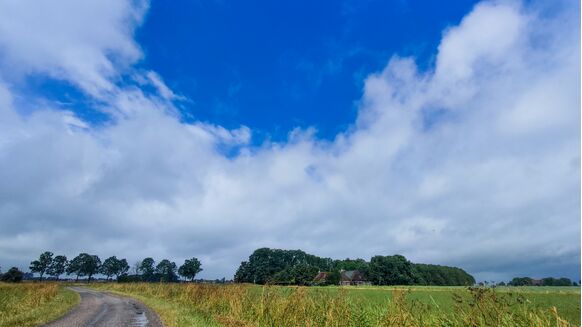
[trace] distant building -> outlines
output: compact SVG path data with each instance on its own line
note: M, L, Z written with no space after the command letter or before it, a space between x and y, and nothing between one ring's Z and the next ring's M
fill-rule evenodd
M370 285L371 283L365 279L363 273L357 270L352 270L350 271L341 271L340 274L340 285Z
M539 279L532 279L531 281L531 285L534 286L543 286L543 280Z
M329 275L329 272L322 272L320 271L313 280L313 282L318 284L326 282Z
M340 278L339 285L347 286L350 285L371 285L371 283L364 277L363 273L357 270L352 270L348 271L340 270ZM314 277L313 282L315 284L325 284L330 276L330 272L323 272L321 271Z

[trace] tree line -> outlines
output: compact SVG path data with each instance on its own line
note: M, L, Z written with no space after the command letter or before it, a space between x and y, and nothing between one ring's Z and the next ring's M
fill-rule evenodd
M515 277L506 285L513 286L578 286L577 282L573 282L568 278L563 277L561 278L556 278L548 277L540 279L534 279L530 277Z
M428 264L417 264L411 262L401 255L383 256L379 255L372 257L370 261L362 259L354 259L336 260L329 258L323 258L308 254L301 250L289 250L261 248L254 251L250 256L248 261L243 261L235 274L234 282L241 282L261 284L271 283L276 284L284 284L307 285L312 284L315 276L321 271L329 272L325 284L336 285L340 282L341 270L359 270L369 282L375 285L426 285L463 286L475 284L475 279L461 268Z
M167 259L162 260L156 264L153 258L146 258L137 264L135 274L131 275L128 274L130 267L126 259L119 259L115 256L111 256L102 262L98 256L85 253L80 254L71 260L68 260L66 256L62 255L55 256L52 252L47 251L40 254L38 259L31 262L29 268L32 273L37 273L40 277L41 281L45 275L51 276L57 280L64 274L75 276L75 280L78 281L79 277L86 277L90 282L94 275L100 274L105 276L107 280L112 280L113 276L119 282L139 281L154 282L158 281L165 282L175 282L179 280L179 276L191 280L193 280L198 273L202 271L201 262L195 257L188 259L179 267L173 262Z

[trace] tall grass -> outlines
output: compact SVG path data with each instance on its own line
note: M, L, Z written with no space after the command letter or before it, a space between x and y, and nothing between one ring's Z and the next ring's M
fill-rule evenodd
M79 302L79 296L75 293L62 287L56 283L32 283L12 284L0 283L0 327L27 326L37 326L56 319L64 314L73 306Z
M471 288L452 291L453 307L442 308L434 301L428 303L411 298L409 290L396 288L391 291L391 295L379 303L371 303L363 298L355 298L348 295L347 290L341 288L336 293L323 288L289 287L238 285L165 284L103 284L96 287L148 299L154 299L168 303L179 310L190 310L191 314L204 317L207 325L218 323L225 326L289 326L330 327L402 326L409 327L438 326L508 326L550 326L563 327L572 325L560 317L556 308L544 309L531 305L524 296L496 292L490 289L480 288ZM161 315L167 326L187 326L175 317Z

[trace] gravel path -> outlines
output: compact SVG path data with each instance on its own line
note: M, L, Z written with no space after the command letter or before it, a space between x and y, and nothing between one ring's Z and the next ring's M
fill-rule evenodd
M135 327L164 327L157 314L142 303L134 299L88 289L77 287L71 287L72 290L80 294L81 298L81 303L63 317L44 326L47 327Z

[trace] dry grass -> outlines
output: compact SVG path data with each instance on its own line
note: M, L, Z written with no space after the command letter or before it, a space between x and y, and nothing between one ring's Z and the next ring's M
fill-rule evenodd
M246 326L308 326L312 327L393 326L419 327L424 326L550 326L563 327L572 325L560 317L555 308L543 309L532 305L521 295L514 295L481 288L459 289L451 292L453 306L443 309L435 302L431 304L410 297L410 291L405 289L393 289L391 296L378 303L371 303L362 298L355 298L348 295L346 288L331 292L325 288L289 287L238 285L162 284L102 284L95 287L137 297L147 302L154 303L159 306L163 304L169 309L160 314L167 327L180 326L204 326L217 325L241 327Z
M61 316L80 301L79 297L75 292L65 289L60 285L56 283L32 283L12 284L0 283L0 327L27 326L37 326L56 319Z

